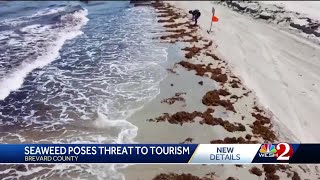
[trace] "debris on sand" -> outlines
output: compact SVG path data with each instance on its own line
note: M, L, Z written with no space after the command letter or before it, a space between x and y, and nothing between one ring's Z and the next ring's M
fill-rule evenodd
M203 76L206 74L204 73L211 73L211 79L213 79L218 82L223 83L227 82L228 78L226 74L223 74L221 68L211 68L210 64L209 64L206 66L202 64L194 64L186 61L182 61L178 63L178 64L182 66L190 71L190 70L194 70L196 71L196 75Z
M166 30L166 32L179 33L185 33L186 31L186 29L168 29L170 30Z
M211 39L209 43L204 45L203 49L207 49L213 44L213 40L212 42Z
M195 176L189 173L187 174L183 174L185 173L181 174L172 173L164 174L166 173L162 173L153 178L153 180L181 180L185 179L192 180L201 180L203 179L197 176Z
M220 57L219 59L215 54L207 52L206 51L205 55L208 56L212 57L215 61L216 60L220 61Z
M159 10L158 12L157 10L157 13L164 14L170 16L171 15L175 15L175 12L173 11L174 10L169 7L164 7L164 8Z
M195 25L190 23L191 24L189 24L186 26L190 29L197 29L198 25Z
M264 111L260 109L256 106L254 106L253 109L257 112L262 113Z
M188 138L186 139L182 142L180 144L192 143L193 139L194 138Z
M171 68L167 68L167 72L168 71L174 74L176 74L178 73Z
M206 117L199 123L215 125L220 124L228 131L232 132L238 130L242 131L246 127L233 124L218 118L214 118L207 113L195 112L191 113L179 112L171 116L166 117L165 115L161 117L165 119L168 118L169 123L175 123L192 122L195 117ZM165 24L164 27L169 28L165 31L173 33L168 35L161 36L160 38L166 40L168 39L174 42L178 40L188 42L186 41L194 42L199 40L198 36L192 34L197 31L197 28L189 27L190 22L186 21L187 22ZM200 64L195 64L185 61L177 63L188 70L195 70L198 76L211 76L210 78L218 82L222 83L222 85L228 81L228 76L222 72L222 68L212 68L210 64L206 65ZM231 111L236 112L233 105L233 101L221 99L220 96L227 96L231 94L225 90L214 90L206 93L202 100L202 104L209 106L222 106ZM269 119L259 114L252 114L252 116L256 118L256 121L250 126L254 135L260 135L265 140L274 141L276 137L270 126L268 128L266 125L271 123ZM171 22L176 18L180 17L182 15L174 11L171 6L155 5L159 11L161 17L168 17ZM207 44L204 44L204 47L187 47L181 50L187 51L185 56L189 59L199 54L204 49L208 49L214 42L206 40ZM236 76L230 76L233 80L229 82L233 88L240 88L241 82ZM172 105L176 101L183 101L182 97L174 97L162 101ZM211 57L215 60L223 61L213 53L207 52L204 54ZM239 96L233 95L229 98L237 100L243 96ZM188 31L187 28L173 29L181 26L186 26L193 29ZM261 109L253 108L260 114ZM251 91L246 92L242 95L247 96ZM185 117L184 121L181 121L180 117ZM200 85L203 85L203 82L199 82ZM187 40L183 38L192 38Z
M153 178L153 180L214 180L215 175L216 176L214 172L213 173L209 173L204 176L205 177L200 177L193 175L189 173L188 174L182 173L184 174L168 173L162 173Z
M155 8L160 8L164 6L165 5L161 2L157 1L152 3L151 2L151 6L153 6Z
M236 95L231 95L230 98L232 99L236 99L236 102L239 98L241 98Z
M227 75L225 74L212 74L211 79L213 79L218 82L220 82L224 84L228 79Z
M194 118L197 117L200 112L195 111L192 113L187 112L183 111L181 111L171 115L170 115L167 113L165 113L161 116L154 119L149 119L149 121L156 122L162 122L167 121L172 124L178 124L182 125L183 123L187 123L194 122Z
M174 97L168 98L161 101L161 103L166 103L170 105L176 102L176 101L180 101L185 102L185 100L182 96L181 98L181 95L185 95L186 93L184 92L182 93L176 93Z
M233 177L229 177L225 180L237 180Z
M192 30L187 32L186 31L182 31L178 33L166 35L160 36L160 39L164 40L171 39L176 40L183 39L185 37L189 37L193 38L192 32L193 33L195 32Z
M248 140L251 140L252 136L253 135L248 134L244 137Z
M167 4L166 6L165 4L158 2L150 4L159 11L156 12L160 14L156 16L161 18L164 17L171 17L168 19L164 20L160 20L157 22L161 23L165 23L170 22L168 23L174 22L175 19L183 18L187 16L186 15L182 15L179 13L174 11L173 6ZM171 28L175 28L182 25L186 24L190 24L188 23L175 23L177 24L164 25L164 27Z
M176 28L183 25L189 24L189 22L183 22L181 23L168 24L162 26L164 27L167 28Z
M211 46L213 42L211 40L209 43L204 45L204 47L201 47L203 48L192 46L194 47L188 47L181 49L185 51L189 51L188 54L190 55L186 55L186 58L190 59L191 58L195 55L200 53L201 51L202 50L209 49L207 48ZM192 37L192 35L189 36ZM194 38L196 38L195 36Z
M196 55L198 55L200 53L201 49L201 48L193 46L194 47L189 48L189 47L184 48L181 50L188 51L185 56L186 58L190 59Z
M175 112L177 113L171 115L167 113L165 113L161 116L154 119L150 119L147 121L154 122L164 122L166 121L172 124L178 124L182 125L185 123L191 123L195 122L195 117L199 117L203 119L198 122L201 124L205 124L215 126L215 125L219 125L221 126L225 129L230 132L239 131L245 131L246 129L244 125L240 123L237 123L233 124L226 120L223 120L220 118L213 117L211 113L215 112L214 111L213 109L209 108L204 112L195 111L191 113L189 112L183 111Z
M259 123L255 123L254 125L250 125L250 126L252 129L253 134L255 134L259 135L265 140L272 142L274 142L274 140L278 140L277 139L275 135L274 131L272 131L270 127L266 127L262 125ZM257 122L256 120L255 122Z
M204 120L200 121L200 124L216 125L220 125L229 132L241 131L245 131L246 130L245 126L240 123L234 123L236 124L230 123L230 122L226 120L222 120L221 118L214 118L209 110L211 110L210 108L205 112L200 117L204 118L202 119ZM213 113L213 110L212 111Z
M178 41L187 42L197 42L201 39L203 39L195 35L193 35L197 30L197 28L195 28L191 27L191 25L190 21L188 21L180 23L175 23L176 18L177 19L186 17L188 15L182 15L179 13L174 11L174 9L170 6L166 6L162 3L156 3L152 5L158 10L160 10L156 12L161 13L157 16L162 18L166 17L170 19L161 19L157 21L160 23L167 23L162 26L169 29L165 31L168 32L174 33L176 34L164 35L159 38L163 40L168 40L170 39L169 43L174 43ZM192 29L188 32L187 33L186 29L174 29L172 28L177 28L184 25L188 29ZM210 43L206 45L206 46L210 45ZM188 39L184 38L188 37Z
M258 168L254 166L255 167L252 167L249 171L249 172L258 176L262 176L262 171Z
M268 118L260 114L252 113L251 113L253 117L254 117L258 120L257 121L263 125L268 124L272 123L271 122L270 118Z
M243 94L243 95L248 97L249 93L253 92L251 91L249 91Z
M195 71L196 76L205 76L219 83L222 87L218 86L218 89L207 92L202 98L202 103L208 107L205 111L181 111L171 113L164 113L158 117L148 120L152 122L163 122L183 125L186 123L193 123L203 125L219 126L223 127L226 131L231 132L239 131L243 133L237 133L223 139L213 139L209 143L220 144L256 144L263 140L273 142L278 139L272 129L271 121L264 111L254 104L252 110L250 104L239 99L246 98L245 100L251 100L253 94L249 96L250 91L246 89L239 78L231 74L231 70L227 68L227 64L226 60L219 58L215 52L211 52L213 42L203 38L197 34L198 27L192 25L190 21L178 18L186 17L183 13L179 13L174 7L166 5L162 3L156 3L152 5L157 9L158 22L165 28L165 34L160 35L160 42L170 43L183 42L197 42L182 49L185 53L185 61L177 63L189 71ZM278 170L288 174L294 180L300 180L298 173L291 170L287 171L287 167L283 165L263 165L263 169L254 167L249 170L252 174L259 176L265 175L265 179L280 179L276 172ZM163 173L156 176L154 180L178 180L182 179L199 180L208 180L209 176L200 177L189 174ZM224 111L229 117L229 115L233 118L238 118L238 122L242 122L244 124L232 122L218 117L213 116L214 106L223 106L228 112ZM168 98L161 101L163 103L173 104L177 101L184 101L186 100L177 92L174 97ZM242 107L246 109L250 107L251 112L248 115L240 113L235 115L229 111L236 113L235 107L240 110ZM194 138L186 138L181 144L192 143ZM202 86L204 85L203 79L197 83ZM229 176L226 180L232 180L237 179ZM213 63L205 64L201 64L209 60ZM252 118L254 119L253 123L247 124ZM167 70L173 73L177 73L172 69ZM203 54L205 59L200 59ZM235 165L238 167L244 167L241 165ZM167 86L172 85L170 81ZM198 86L196 83L192 85Z
M158 20L158 23L162 23L171 22L175 22L174 19L170 19L172 18L168 19L164 19Z
M156 16L160 18L167 17L165 18L171 17L167 20L173 20L173 23L175 19L178 19L182 17L180 13L177 13L172 10L173 9L167 9L169 10L158 12L160 13L164 13ZM160 23L163 23L161 22L157 21Z
M215 140L210 141L211 144L254 144L259 143L258 141L254 141L246 140L242 137L237 137L239 138L234 137L230 138L232 137L227 137L223 140L219 140L221 139Z
M214 90L207 92L203 97L202 102L204 105L211 106L219 106L219 105L226 108L226 109L231 111L236 112L233 106L233 105L230 100L221 100L219 95L220 95L221 92L218 90Z
M225 89L220 89L216 91L218 92L218 94L222 96L227 96L231 94L230 92L229 92Z
M205 73L209 71L207 71L208 69L203 67L206 65L200 64L194 64L186 61L182 61L178 63L180 65L190 71L190 70L194 70L196 71L196 75L203 76L204 76Z
M214 80L224 86L227 82L229 87L236 88L240 88L246 92L242 95L238 95L232 94L225 89L213 90L206 93L202 99L202 103L207 106L222 106L227 110L236 113L234 105L239 99L249 95L253 91L248 91L242 84L240 79L233 75L227 75L227 71L225 67L220 67L222 64L227 65L226 61L222 60L214 53L210 52L209 47L213 46L213 42L205 39L203 39L196 34L198 27L192 26L191 21L177 22L174 20L186 16L175 11L174 7L169 5L169 6L162 3L156 3L152 5L157 9L158 17L163 18L159 20L166 29L167 34L160 37L165 42L169 42L174 43L179 41L182 42L197 42L202 39L202 45L183 48L182 50L186 51L185 58L190 59L202 53L210 57L215 61L219 61L220 65L219 67L213 67L212 62L206 65L202 64L196 64L185 61L177 63L189 71L194 70L197 76L206 76ZM173 124L194 123L196 117L201 118L199 121L200 124L214 125L219 125L229 132L240 131L245 131L246 127L239 123L230 123L229 121L218 118L212 116L213 109L209 108L204 112L197 112L199 111L190 112L182 111L171 114L165 113L161 116L151 121L161 122L166 121ZM263 111L256 106L252 108L255 110L251 115L256 119L249 127L252 129L252 133L246 134L245 138L241 137L236 138L234 137L228 138L228 137L223 140L216 140L211 142L240 143L254 143L253 137L257 138L260 137L264 140L272 142L277 140L275 133L272 129L271 120L263 114ZM172 104L176 101L185 101L181 96L176 96L164 100L161 102ZM269 173L268 177L278 178ZM203 86L203 81L199 81L198 84ZM246 118L242 115L240 119L244 120ZM176 73L172 69L171 73Z
M301 180L301 179L297 172L294 171L293 173L292 180Z
M274 140L277 140L275 133L272 129L271 122L270 118L269 118L257 113L252 113L252 116L256 118L256 122L255 120L252 125L249 126L253 129L252 130L253 134L259 135L265 140L272 142L274 142ZM268 126L264 126L268 124L270 125Z
M276 165L270 164L265 164L261 166L264 168L266 178L264 179L269 180L279 180L280 178L279 176L275 174L278 168L277 169Z
M230 83L232 88L240 88L239 84L242 84L238 81L232 80Z
M195 42L200 42L198 41L202 39L202 38L197 36L191 35L191 37L190 35L191 39L185 39L181 41L184 42L190 42L188 43Z
M264 179L270 180L274 180L272 179L279 180L280 178L277 174L276 176L276 171L286 172L288 178L292 176L292 180L300 180L300 177L297 172L293 171L290 169L291 167L287 165L280 165L266 164L261 166L264 168L266 178ZM292 174L290 172L293 172L293 177Z

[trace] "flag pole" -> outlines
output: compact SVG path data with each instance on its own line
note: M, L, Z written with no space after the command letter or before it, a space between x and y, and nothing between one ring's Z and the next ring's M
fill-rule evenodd
M211 32L212 25L212 21L211 19L210 31L209 29L208 33Z
M207 30L208 34L212 31L211 30L213 21L213 16L214 18L215 10L213 6L212 8L212 16L211 20L210 29L208 32Z

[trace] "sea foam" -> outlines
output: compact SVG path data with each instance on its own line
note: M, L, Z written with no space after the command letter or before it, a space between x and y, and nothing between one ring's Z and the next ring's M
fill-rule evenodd
M45 66L55 60L59 55L59 51L67 40L70 40L82 34L81 27L88 23L89 19L86 17L88 13L86 9L76 11L72 14L68 14L61 16L61 21L57 23L59 24L41 26L37 25L31 25L27 27L22 28L21 31L25 33L36 34L39 36L37 37L30 35L30 37L26 37L27 40L33 41L37 41L37 38L42 39L47 35L54 38L49 39L52 41L43 49L34 49L43 53L39 56L33 61L26 61L21 63L21 65L13 69L8 73L0 79L0 100L5 99L11 92L19 89L23 83L26 76L33 70L37 68L41 68ZM13 43L13 39L11 43Z

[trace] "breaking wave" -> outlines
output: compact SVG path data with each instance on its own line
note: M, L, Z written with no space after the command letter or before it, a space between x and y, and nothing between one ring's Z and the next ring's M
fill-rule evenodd
M5 143L136 143L134 139L138 132L138 127L129 122L128 118L159 93L159 84L167 72L161 65L167 61L167 45L155 43L152 39L155 35L153 30L161 28L156 22L155 15L151 8L145 7L130 7L124 2L105 2L85 9L80 6L61 6L42 9L28 16L0 21L0 45L0 66L0 142ZM117 171L128 165L74 165L64 164L62 165L0 165L1 179L12 179L16 178L31 179L109 179L113 180L124 179L122 174Z
M65 41L72 39L84 33L79 29L88 22L87 14L87 10L81 9L76 10L72 13L60 14L65 8L56 9L45 11L41 11L29 17L10 20L1 23L6 25L11 26L13 30L1 33L0 42L3 46L0 58L1 65L0 84L0 100L2 100L8 96L11 92L19 89L23 83L25 77L34 69L43 67L55 60L59 55L59 51L62 47ZM34 24L26 23L27 19L32 22L37 22L42 23L39 17L52 15L55 14L52 19L56 19L56 22L49 24ZM25 24L26 26L21 27L21 24Z

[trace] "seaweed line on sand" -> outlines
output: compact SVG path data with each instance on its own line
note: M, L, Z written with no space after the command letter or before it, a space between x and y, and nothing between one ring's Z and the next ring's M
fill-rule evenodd
M197 111L191 112L180 111L173 114L163 113L163 115L154 119L148 120L155 122L168 122L174 124L194 123L196 118L200 118L199 123L210 125L220 125L230 132L239 131L246 131L245 126L240 123L233 123L212 116L213 111L212 106L221 106L232 112L237 113L233 105L240 99L248 97L252 91L246 91L240 79L225 72L231 72L227 68L228 63L220 58L209 50L214 42L199 37L196 33L199 28L192 25L190 21L186 20L181 20L187 17L187 15L176 11L176 7L160 2L156 2L151 5L157 10L158 18L166 18L158 20L159 23L164 23L162 27L166 28L165 32L170 34L162 35L159 39L163 42L167 43L186 42L192 43L197 42L202 42L203 46L199 47L195 45L181 49L186 52L185 59L191 59L198 56L202 53L206 56L210 56L215 63L216 61L219 67L213 67L212 62L206 65L202 64L196 64L186 61L182 61L177 64L190 71L195 71L197 76L206 76L219 83L223 88L228 84L230 88L241 90L246 92L241 95L237 95L230 93L226 88L208 91L202 98L202 103L210 107L204 112ZM260 139L253 139L260 137L265 141L272 142L278 140L273 130L270 118L264 115L264 110L261 110L258 106L254 106L251 115L255 120L249 126L252 131L253 136L249 132L244 137L227 137L222 140L213 140L209 143L259 143ZM294 180L300 180L298 173L292 170L290 166L278 165L262 165L265 175L265 179L279 179L279 175L274 174L278 171L286 172L288 179L290 176ZM190 174L182 174L168 173L157 175L154 179L158 180L175 179L192 179L199 180L208 179L213 179L212 175L203 177L194 176ZM263 174L260 169L250 169L250 172L259 176ZM194 138L188 138L181 143L192 143ZM242 115L239 120L245 120L246 116ZM168 105L176 100L165 100L165 102L169 101ZM228 180L236 179L229 176ZM197 84L203 85L203 80ZM229 101L232 99L236 101L233 102ZM176 22L179 18L180 22Z
M194 64L187 61L182 61L178 63L178 64L187 69L196 71L196 75L201 76L211 76L210 78L218 82L223 86L227 83L230 77L231 79L229 83L232 88L239 88L242 84L239 78L235 76L231 75L228 78L228 75L222 71L221 67L212 68L212 62L206 65L202 64ZM252 133L259 136L264 140L274 142L272 141L277 140L275 133L272 129L270 118L261 115L261 110L257 113L252 113L252 116L257 119L249 126L252 130ZM236 99L233 103L228 99L221 99L220 96L226 96L230 93L224 95L220 93L226 90L216 90L208 91L203 98L202 101L203 104L209 106L220 106L224 107L228 110L237 113L233 105L236 102L241 98L248 95L251 91L246 92L241 96L232 95L228 98L232 99ZM201 37L197 37L197 35L191 34L196 32L198 30L191 26L189 21L181 23L175 23L169 24L167 23L163 26L169 28L167 32L174 32L174 34L162 36L161 39L171 39L171 41L175 41L184 37L187 36L197 40L202 39ZM187 51L186 58L191 58L197 55L202 51L205 50L204 54L211 57L215 61L219 61L225 64L225 61L221 59L214 54L208 51L208 49L214 42L206 40L203 47L195 47L197 46L183 48L182 50ZM170 17L172 21L178 18L184 18L184 15L175 11L173 6L160 3L155 3L154 7L159 10L158 12L160 17ZM186 29L191 28L190 32L185 29L172 29L180 26L187 26ZM169 121L175 122L176 120L167 117ZM178 112L174 117L180 114L183 112ZM169 104L174 101L168 100ZM242 121L244 118L242 115ZM245 89L244 87L241 89Z

